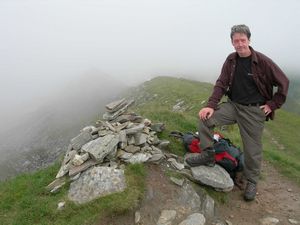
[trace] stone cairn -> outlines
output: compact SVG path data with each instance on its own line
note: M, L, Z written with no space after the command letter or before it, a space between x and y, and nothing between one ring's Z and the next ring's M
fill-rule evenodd
M113 192L125 190L126 182L124 182L124 164L131 163L131 164L149 162L158 163L167 156L160 150L164 148L169 144L169 141L161 140L157 137L157 133L163 131L165 127L163 123L157 123L153 124L149 119L145 119L133 112L128 112L128 107L135 102L132 100L121 99L106 105L106 111L103 115L103 120L98 120L95 125L84 127L77 136L72 139L63 160L61 167L56 176L55 180L47 186L48 190L53 193L58 191L68 180L72 181L69 192L69 198L79 203L83 203L92 200L89 193L83 201L81 197L85 195L82 191L84 183L91 183L88 177L93 176L94 181L97 173L99 178L103 179L105 173L108 180L119 180L121 184L112 184L113 188ZM176 164L176 160L172 158L173 164L183 168L183 164ZM76 182L81 183L81 187L74 188ZM107 194L112 193L104 189L103 193ZM100 193L96 193L97 197L104 196ZM101 168L101 172L95 170L95 168ZM104 187L95 187L98 191ZM117 174L118 179L112 179ZM86 178L81 178L83 174ZM116 185L121 187L116 189Z

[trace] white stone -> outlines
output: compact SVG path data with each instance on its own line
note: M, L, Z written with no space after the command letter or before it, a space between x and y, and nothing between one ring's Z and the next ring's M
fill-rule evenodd
M157 223L157 225L171 225L174 223L172 223L176 216L177 212L174 210L163 210L161 213L161 214Z
M65 202L59 202L58 205L57 210L63 210L65 206Z
M279 223L279 220L277 218L271 217L266 217L262 219L261 218L260 223L262 225L275 225Z
M190 215L186 219L179 224L180 225L204 225L206 221L205 216L204 218L203 214L199 213L195 213Z

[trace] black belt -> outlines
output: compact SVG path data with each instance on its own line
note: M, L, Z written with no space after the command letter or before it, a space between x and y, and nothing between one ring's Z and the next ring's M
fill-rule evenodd
M261 106L266 104L264 103L251 103L247 104L241 103L237 103L245 106Z

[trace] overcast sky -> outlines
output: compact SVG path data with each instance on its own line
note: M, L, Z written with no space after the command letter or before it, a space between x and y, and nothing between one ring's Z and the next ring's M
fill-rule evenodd
M250 27L252 34L251 46L270 57L285 71L300 71L300 41L300 0L253 0L249 1L233 0L212 0L208 1L200 0L0 0L0 91L1 111L7 114L18 106L33 102L47 96L65 84L91 70L114 77L123 82L132 85L158 75L165 75L189 77L204 81L214 82L227 55L233 51L230 41L229 33L232 25L244 23Z

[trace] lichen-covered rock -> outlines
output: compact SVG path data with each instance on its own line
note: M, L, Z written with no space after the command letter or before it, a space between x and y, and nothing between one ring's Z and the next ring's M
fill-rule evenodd
M88 170L87 170L81 174L80 178L71 183L68 195L68 198L72 201L79 204L86 203L99 197L108 195L114 193L123 191L126 187L125 175L123 170L110 168L111 167L94 167Z

